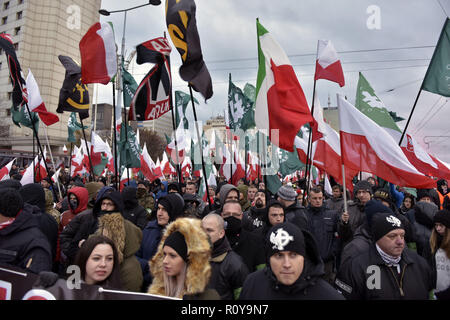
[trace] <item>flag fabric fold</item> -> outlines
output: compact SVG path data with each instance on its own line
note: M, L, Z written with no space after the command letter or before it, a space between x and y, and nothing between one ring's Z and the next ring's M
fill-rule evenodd
M345 81L341 63L337 55L337 53L333 45L330 40L318 40L318 51L316 63L315 76L315 80L321 79L325 79L337 83L342 87L345 85Z
M11 168L13 164L16 159L17 158L15 158L0 169L0 181L9 179L10 178L9 173L10 175Z
M269 135L271 142L283 149L292 152L296 134L304 124L313 121L305 96L296 76L293 68L287 56L281 47L265 28L257 20L258 48L258 58L259 62L256 91L255 114L255 121L256 125L259 130L265 130Z

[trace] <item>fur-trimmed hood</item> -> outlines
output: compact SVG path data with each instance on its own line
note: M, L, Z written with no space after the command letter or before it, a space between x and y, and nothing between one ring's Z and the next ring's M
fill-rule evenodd
M161 240L158 246L158 250L154 257L149 262L151 273L153 277L153 281L147 293L165 295L165 290L163 272L163 245L168 236L177 231L184 235L188 251L188 258L185 285L185 290L184 295L198 294L204 292L207 285L210 279L211 273L210 259L211 255L211 246L207 235L203 230L201 226L201 220L193 218L182 217L176 220L168 225L165 230Z

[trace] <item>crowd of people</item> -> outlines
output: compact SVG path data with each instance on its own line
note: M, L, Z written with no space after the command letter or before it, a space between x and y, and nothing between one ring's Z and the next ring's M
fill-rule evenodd
M89 181L80 177L69 179L62 177L62 198L48 179L22 186L18 174L12 173L11 179L0 181L0 264L18 267L52 281L42 281L40 285L49 286L59 278L68 278L68 268L75 265L81 269L81 283L119 290L147 293L182 299L265 300L337 300L352 299L357 300L450 299L450 199L447 180L438 180L435 189L406 189L371 178L354 182L351 193L335 182L330 194L320 185L314 185L304 194L304 180L297 183L285 182L275 193L271 193L262 182L241 180L234 186L221 177L208 189L210 198L207 202L199 196L200 181L196 176L179 184L178 178L152 181L131 179L120 191L104 178ZM348 202L344 203L344 191Z

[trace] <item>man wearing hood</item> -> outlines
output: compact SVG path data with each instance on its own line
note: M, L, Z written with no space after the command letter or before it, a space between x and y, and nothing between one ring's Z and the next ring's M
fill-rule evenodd
M248 210L251 206L251 204L248 200L247 196L248 190L248 186L244 184L240 184L237 188L239 191L239 201L244 212Z
M448 184L447 180L443 179L440 179L436 182L437 186L437 190L439 198L439 202L440 204L439 209L442 210L443 208L444 199L447 197L448 199Z
M266 259L267 263L265 268L249 275L245 281L240 296L240 300L344 300L344 297L325 281L322 279L323 271L323 264L313 237L308 231L300 229L290 222L285 222L272 227L269 231L265 240L266 254Z
M147 213L145 209L138 203L137 196L137 188L129 186L125 186L122 191L122 197L124 205L124 208L122 212L124 218L130 221L135 225L141 229L144 229L148 221L147 218Z
M84 187L72 187L68 192L69 206L69 210L62 213L61 218L59 231L61 232L70 221L78 214L86 210L88 203L89 199L88 190Z
M37 274L42 271L51 271L52 267L52 254L50 245L47 238L42 232L39 227L39 221L33 212L35 207L24 202L19 192L15 189L2 187L0 190L0 263L16 266Z
M56 256L58 233L58 226L54 218L50 214L46 213L45 208L45 194L44 189L41 184L37 183L33 183L22 186L19 190L20 195L21 195L24 202L29 204L34 207L33 213L38 220L39 227L43 233L47 238L51 247L52 256L53 260Z
M139 203L147 212L148 221L155 218L155 214L152 214L153 211L155 211L155 202L154 197L152 192L150 195L150 185L148 181L140 181L138 182L137 191L137 198Z
M182 197L176 193L171 193L159 199L157 205L156 219L149 222L148 223L143 230L143 236L142 241L138 250L135 254L140 264L143 277L143 290L146 291L151 281L151 276L148 262L156 254L164 229L169 223L182 216L184 211L184 202Z
M259 237L253 233L242 228L242 218L243 214L242 209L238 200L227 200L223 206L220 214L226 223L225 232L227 238L233 251L241 256L249 271L252 272L264 266L264 252Z
M432 229L434 228L433 218L439 209L437 205L433 201L428 189L417 189L417 202L412 209L405 214L413 226L417 253L426 259L432 265L432 258L431 249L429 241L431 236Z
M249 272L241 257L231 249L231 247L225 235L225 222L221 216L213 213L206 215L202 220L202 228L208 235L212 245L211 260L210 258L211 268L211 278L208 287L216 290L219 294L222 300L238 300L243 283Z

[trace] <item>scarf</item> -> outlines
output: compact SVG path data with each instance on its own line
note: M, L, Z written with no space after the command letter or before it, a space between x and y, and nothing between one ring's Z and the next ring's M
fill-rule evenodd
M15 221L15 218L12 218L2 223L0 223L0 230L2 230L9 226L10 225Z
M124 219L119 212L114 212L116 213L104 214L99 217L98 225L98 229L95 234L105 236L111 239L115 244L118 250L119 262L121 264L123 260L123 256L125 245L125 236L126 238L125 230L125 226Z
M381 257L387 266L391 267L393 266L397 268L397 272L400 273L400 267L399 263L401 259L401 256L397 257L395 257L391 256L386 253L376 244L376 248Z

